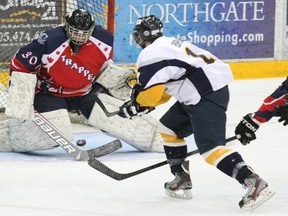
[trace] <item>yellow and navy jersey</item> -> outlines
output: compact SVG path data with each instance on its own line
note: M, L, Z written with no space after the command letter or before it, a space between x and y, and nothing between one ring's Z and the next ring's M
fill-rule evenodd
M229 84L233 79L233 75L229 65L225 63L209 52L198 47L188 42L178 40L172 37L168 37L162 36L154 41L154 42L142 50L137 60L138 76L142 91L138 95L136 99L139 104L143 106L156 106L167 101L171 95L178 101L187 105L194 105L198 103L202 96L218 90Z

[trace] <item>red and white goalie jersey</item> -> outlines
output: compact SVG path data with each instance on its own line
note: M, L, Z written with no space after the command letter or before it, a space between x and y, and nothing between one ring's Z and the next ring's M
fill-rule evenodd
M88 41L83 44L78 54L73 53L67 36L63 26L61 25L53 29L45 32L40 35L38 39L19 49L11 61L10 68L11 72L14 71L32 73L37 73L37 84L36 91L44 91L60 97L69 97L85 95L87 93L91 90L93 81L103 66L111 57L111 53L113 45L113 35L108 31L96 25L94 30Z

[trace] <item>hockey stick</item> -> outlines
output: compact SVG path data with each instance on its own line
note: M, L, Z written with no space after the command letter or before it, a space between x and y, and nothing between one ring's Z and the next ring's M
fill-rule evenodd
M127 173L119 173L111 169L102 163L98 160L94 158L90 158L89 160L88 158L88 164L95 169L104 174L116 180L123 180L140 174L154 169L162 166L167 164L168 163L167 160L163 161L153 165L137 170L133 172ZM193 155L197 154L200 151L196 150L195 150L188 153L187 152L187 157ZM229 142L234 140L238 138L235 136L234 136L227 139L226 138L226 142Z
M88 160L89 158L100 157L115 151L122 147L122 145L119 139L117 139L97 148L86 150L82 150L80 149L76 146L69 140L54 126L41 114L39 112L35 111L33 122L48 135L59 145L71 156L77 160L79 161Z
M35 110L34 113L34 117L33 122L49 136L59 145L71 156L75 158L77 160L87 160L92 157L100 157L107 154L111 153L117 150L122 147L122 145L119 139L117 139L102 146L93 149L87 150L81 150L76 146L69 140L53 125L41 114ZM0 83L0 88L7 93L8 93L8 89Z
M119 111L109 112L106 108L105 106L99 98L98 95L100 92L99 90L99 92L94 94L94 99L95 101L100 107L103 111L107 117L111 117L112 116L118 115Z

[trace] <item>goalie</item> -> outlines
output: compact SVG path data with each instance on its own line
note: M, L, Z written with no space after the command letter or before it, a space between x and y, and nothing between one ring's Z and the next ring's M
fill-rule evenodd
M59 130L69 139L73 140L72 128L68 113L70 111L75 110L86 118L89 125L93 126L115 137L119 138L141 151L163 152L163 147L158 131L158 121L151 116L142 117L132 120L124 119L116 115L108 118L94 99L96 93L109 110L118 110L124 101L129 99L130 89L129 84L133 83L135 71L129 69L125 70L112 64L111 53L113 45L113 35L95 24L93 17L87 10L77 9L66 16L64 24L43 33L35 40L18 50L11 61L10 67L11 73L9 95L5 114L16 118L0 121L0 136L1 140L0 151L13 151L20 152L42 150L58 146L55 142L32 121L34 109L42 114Z

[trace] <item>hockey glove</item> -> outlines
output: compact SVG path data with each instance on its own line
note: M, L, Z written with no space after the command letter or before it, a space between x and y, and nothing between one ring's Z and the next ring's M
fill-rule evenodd
M139 117L152 111L153 109L154 111L154 106L153 108L149 107L142 107L137 103L131 100L126 102L119 108L119 114L118 114L120 117L132 119L136 117Z
M284 126L288 125L288 104L283 104L285 105L280 105L275 107L274 109L276 113L277 114L275 115L280 117L278 121L280 122L284 121L283 124Z
M141 87L139 84L135 84L133 88L131 94L131 100L124 103L119 109L119 114L118 114L120 117L132 119L132 118L141 116L150 112L156 108L152 107L141 106L136 102L136 98L140 91Z
M249 142L256 139L255 131L259 128L259 125L255 122L252 119L252 114L247 114L247 115L243 117L243 118L237 126L235 130L235 135L240 138L237 139L244 145L251 143Z
M131 94L130 95L131 101L136 102L134 103L138 103L136 101L136 98L141 90L141 85L137 83L138 84L135 84L132 88Z

